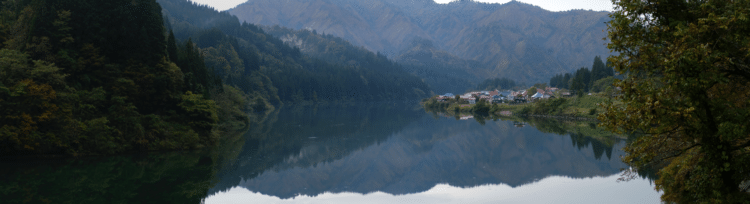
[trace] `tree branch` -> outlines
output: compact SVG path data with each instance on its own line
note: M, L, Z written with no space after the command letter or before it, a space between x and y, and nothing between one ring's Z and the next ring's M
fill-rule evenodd
M680 152L669 156L657 159L656 159L650 163L658 162L656 161L661 162L670 159L680 156L686 152L687 151L698 146L702 146L701 145L700 143L696 143L692 145L679 151Z
M731 151L735 151L740 150L747 147L750 147L750 140L749 140L743 144L732 148Z

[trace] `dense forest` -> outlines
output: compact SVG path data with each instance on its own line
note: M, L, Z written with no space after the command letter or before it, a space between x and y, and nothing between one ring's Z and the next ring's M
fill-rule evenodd
M3 42L0 51L0 105L2 111L0 118L0 155L37 154L109 154L117 152L196 148L214 143L221 131L220 122L242 125L246 117L231 114L243 112L244 96L230 87L225 88L203 63L199 51L189 44L178 46L168 43L167 33L163 26L161 7L153 0L118 0L114 1L72 0L45 1L37 0L3 1L0 22L0 38ZM173 48L169 57L166 49L168 45Z
M328 36L323 36L309 31L299 32L300 37L316 42L316 52L302 53L298 45L286 42L266 32L261 28L252 24L242 23L236 17L224 12L218 12L207 6L199 6L184 0L157 0L164 8L163 12L168 20L166 26L171 29L178 40L193 40L203 52L208 66L216 68L218 76L231 85L236 86L254 97L253 101L268 101L272 106L287 101L293 102L306 101L351 101L394 100L416 100L428 96L432 90L418 78L406 72L397 64L389 60L383 55L374 53L353 46L348 42ZM274 29L277 35L281 32L293 32L280 29Z
M182 0L123 0L105 1L83 0L14 0L2 2L0 14L0 99L0 155L57 154L77 155L108 154L123 152L199 148L215 144L222 132L247 127L247 111L265 111L286 101L339 101L417 99L424 97L431 92L428 86L380 55L370 53L363 58L384 66L361 66L310 57L256 26L239 22L236 17Z
M599 56L595 56L591 71L587 68L583 67L572 73L558 74L551 78L549 84L551 87L563 88L581 92L598 92L605 91L606 87L611 87L614 81L614 69L606 65Z

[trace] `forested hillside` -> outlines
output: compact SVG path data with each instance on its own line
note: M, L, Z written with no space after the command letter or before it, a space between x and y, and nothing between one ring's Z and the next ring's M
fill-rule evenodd
M248 126L247 111L265 111L286 101L355 101L420 99L432 93L427 85L384 57L363 50L350 58L360 60L360 64L351 64L345 57L350 52L333 52L327 57L306 55L256 26L240 22L236 17L205 7L197 6L185 0L130 0L96 1L92 0L14 0L2 2L0 14L0 92L0 155L57 154L79 155L98 154L111 154L123 152L199 148L215 144L223 132Z
M461 77L472 77L459 69L449 69L453 67L442 64L421 64L417 62L404 63L402 60L395 59L401 63L396 63L390 60L381 53L373 53L362 47L356 47L349 42L339 37L328 34L324 35L311 30L295 30L278 26L267 26L265 28L269 34L278 37L286 43L293 46L300 48L303 53L310 56L332 62L358 67L369 72L376 72L382 75L391 75L399 80L394 83L403 84L412 84L421 86L420 80L425 82L433 91L440 92L444 92L448 90L465 90L471 82Z
M550 86L555 87L568 89L582 93L585 92L599 92L606 91L608 87L611 90L613 86L615 74L613 68L606 65L599 56L595 56L591 69L584 67L582 67L573 73L558 74L551 78L549 84Z
M53 1L31 0L3 1L0 22L0 39L2 43L0 53L0 155L36 154L108 154L129 151L196 148L214 143L220 133L219 122L241 125L248 117L233 115L244 110L244 96L230 87L226 87L206 69L197 50L189 44L177 46L168 42L159 5L152 0L59 0ZM172 57L166 53L168 44L171 48Z
M411 0L407 1L385 0L287 0L283 1L269 0L251 0L227 11L238 16L240 20L268 26L277 25L294 29L313 29L320 33L331 34L345 39L358 46L363 46L372 51L378 51L390 57L396 57L409 48L410 42L416 38L422 38L434 42L435 47L466 60L472 60L479 62L480 66L473 66L465 71L482 79L501 77L509 77L521 82L532 83L545 82L555 74L569 72L589 65L590 56L607 56L605 22L609 20L608 12L601 12L577 10L562 12L550 12L535 6L514 1L504 4L491 4L472 1L456 1L446 4L438 4L431 0Z
M300 33L299 38L310 39L316 47L303 47L316 51L303 53L300 46L291 42L287 43L252 24L242 23L235 17L225 12L221 13L205 6L197 6L185 0L159 0L169 21L167 26L172 28L177 39L192 39L203 51L208 66L217 68L218 74L226 82L250 93L255 93L256 100L262 98L275 105L285 101L330 101L413 100L425 97L431 92L430 88L418 78L406 72L397 64L390 61L384 56L351 46L348 42L338 39L327 38L310 33Z

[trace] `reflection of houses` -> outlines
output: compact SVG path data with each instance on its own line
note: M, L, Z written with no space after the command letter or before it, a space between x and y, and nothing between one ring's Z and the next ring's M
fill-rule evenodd
M514 126L519 127L524 127L526 124L523 122L514 121L513 124Z
M464 116L460 117L460 120L467 120L475 118L474 117L470 115L471 116Z

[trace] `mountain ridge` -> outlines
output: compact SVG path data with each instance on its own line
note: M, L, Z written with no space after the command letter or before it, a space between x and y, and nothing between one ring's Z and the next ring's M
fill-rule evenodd
M608 12L576 10L557 12L548 11L539 7L515 1L503 4L493 4L470 1L458 1L445 4L438 4L428 0L406 2L387 0L366 1L362 0L345 1L341 0L315 0L311 1L293 0L281 2L266 0L251 0L227 11L242 20L251 23L269 26L276 24L294 29L307 29L344 38L353 44L364 47L374 52L381 52L392 58L401 54L411 40L417 37L433 41L437 48L467 60L475 60L481 62L483 70L467 72L476 72L487 78L500 77L510 77L529 82L544 82L556 73L571 72L581 67L589 66L590 58L597 55L604 56L610 54L605 46L606 28L605 22L609 20Z

